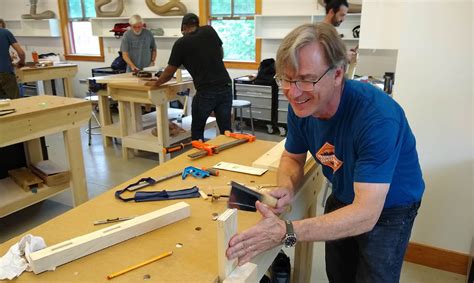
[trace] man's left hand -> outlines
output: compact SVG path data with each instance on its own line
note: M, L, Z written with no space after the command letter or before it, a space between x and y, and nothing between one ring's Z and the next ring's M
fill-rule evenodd
M256 203L256 208L263 218L258 224L239 234L234 235L229 242L229 246L226 252L226 255L228 259L238 258L238 264L242 265L248 262L257 255L276 246L280 245L283 238L286 232L286 227L284 221L280 219L274 214L270 208L258 201Z

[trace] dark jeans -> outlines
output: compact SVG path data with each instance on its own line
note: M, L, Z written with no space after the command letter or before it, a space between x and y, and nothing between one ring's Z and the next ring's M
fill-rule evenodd
M0 99L11 98L9 99L14 99L19 98L19 91L18 86L15 75L12 73L0 72Z
M409 240L414 220L417 214L420 202L414 204L398 207L383 209L379 219L372 231L356 236L326 242L326 272L330 282L358 282L362 283L377 282L389 283L394 282L399 282L400 273L404 256ZM326 201L325 214L345 206L332 195Z
M219 129L221 133L227 130L231 131L231 119L232 97L232 89L230 85L223 85L218 87L214 87L212 90L198 91L193 98L192 105L192 123L191 128L192 140L197 140L199 139L204 140L204 131L207 119L210 115L212 111L214 111Z

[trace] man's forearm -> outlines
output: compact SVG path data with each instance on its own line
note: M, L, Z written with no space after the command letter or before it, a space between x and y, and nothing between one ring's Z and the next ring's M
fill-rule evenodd
M132 70L137 68L133 62L131 60L128 54L128 52L124 52L123 51L122 56L124 60L127 64Z
M379 218L384 204L386 195L388 191L389 184L365 184L357 183L355 191L356 196L353 203L324 215L293 222L295 228L295 232L299 241L327 241L361 234L372 230Z
M152 51L151 58L151 62L155 62L157 53L156 49L153 49Z

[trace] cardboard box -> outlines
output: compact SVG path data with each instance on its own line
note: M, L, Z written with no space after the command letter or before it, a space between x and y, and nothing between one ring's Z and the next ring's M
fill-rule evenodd
M30 167L32 171L42 179L47 186L55 186L63 184L69 182L70 178L70 173L66 170L60 166L53 162L49 160L44 160L33 164L32 163Z

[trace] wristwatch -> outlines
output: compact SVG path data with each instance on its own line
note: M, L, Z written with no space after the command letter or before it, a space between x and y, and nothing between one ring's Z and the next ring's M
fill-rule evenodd
M296 235L294 232L293 226L291 221L287 220L285 220L286 228L286 233L282 241L282 244L287 248L294 247L296 244L297 240Z

